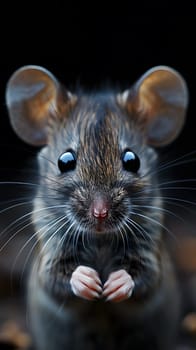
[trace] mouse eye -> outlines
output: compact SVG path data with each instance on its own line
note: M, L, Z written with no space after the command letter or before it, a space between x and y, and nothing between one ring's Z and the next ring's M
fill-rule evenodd
M63 173L72 170L74 170L76 166L76 157L75 153L71 150L69 150L61 154L58 160L58 164L59 170Z
M139 158L132 150L128 149L126 149L122 154L122 161L124 170L135 173L139 170L140 166L140 162Z

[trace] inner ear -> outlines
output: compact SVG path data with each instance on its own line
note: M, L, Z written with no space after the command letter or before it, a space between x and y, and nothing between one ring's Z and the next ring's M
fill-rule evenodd
M158 66L147 71L136 83L133 88L125 92L124 97L124 104L129 112L133 114L138 121L143 124L146 137L149 144L156 146L162 146L170 143L178 136L183 126L185 119L188 102L188 91L186 83L180 74L172 68L164 66Z
M62 89L57 79L47 70L38 66L25 66L16 71L11 77L7 84L6 95L6 102L8 109L11 125L19 137L26 142L33 145L43 145L48 143L49 132L48 129L48 121L50 116L56 114L56 115L64 109L68 99L72 95L65 91L63 95Z

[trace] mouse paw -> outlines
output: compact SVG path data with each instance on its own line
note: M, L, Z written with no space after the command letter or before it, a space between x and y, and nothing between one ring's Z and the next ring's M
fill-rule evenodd
M75 270L72 274L72 276L70 282L72 290L75 295L84 299L91 300L98 298L99 298L102 292L102 284L97 272L93 269L89 267L80 265Z
M103 296L106 297L106 301L119 302L120 302L129 298L132 294L134 286L134 282L132 278L125 270L121 269L110 274L108 279L104 285L103 290Z

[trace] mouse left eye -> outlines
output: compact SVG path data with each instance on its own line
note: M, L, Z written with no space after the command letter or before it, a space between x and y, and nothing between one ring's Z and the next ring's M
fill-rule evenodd
M140 166L140 160L138 156L131 150L130 149L126 149L122 154L122 158L123 168L127 171L135 173L139 170Z
M71 150L69 150L61 154L58 160L58 165L59 169L61 172L62 173L72 170L74 170L76 166L76 157L75 153Z

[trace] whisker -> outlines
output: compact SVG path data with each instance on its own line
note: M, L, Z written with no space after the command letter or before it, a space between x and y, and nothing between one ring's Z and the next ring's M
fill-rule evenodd
M41 233L39 239L42 239L45 235L48 232L56 225L60 222L65 219L65 218L64 214L63 216L57 218L50 221L45 225L35 232L26 242L20 250L15 259L14 262L15 264L17 261L17 260L22 252L31 241ZM29 259L33 252L33 251L38 243L38 240L36 240L36 241L31 248L25 260L22 272L21 279L22 281L25 269L25 268ZM45 229L48 227L49 228L45 231ZM44 230L44 232L42 232L43 230Z
M41 154L39 154L39 157L42 158L51 164L56 168L57 166L57 164L50 159L45 156L44 156Z
M40 252L40 255L44 254L46 252L44 251L48 245L53 239L56 235L69 221L70 220L66 220L62 225L59 225L61 226L57 228L52 235L51 235L43 246ZM63 236L65 235L63 235L58 243L57 248L58 248ZM66 232L66 234L68 230L69 232L69 228Z
M146 197L146 200L150 200L157 199L164 200L162 201L166 202L166 200L170 201L174 202L172 201L180 202L191 205L195 206L196 204L196 202L191 201L180 198L165 196L155 196L151 197L150 196ZM144 199L143 198L135 197L134 200L135 201L139 202L140 201L144 202L143 201Z
M196 189L196 187L184 186L172 186L164 187L164 185L168 184L177 183L177 182L177 181L169 182L161 183L156 186L149 186L147 190L149 194L149 192L153 192L157 190L161 190L161 192L170 190L174 191L173 190L179 191L182 190L191 191L195 191ZM143 190L137 191L137 195L146 194L146 189L141 189ZM182 183L182 181L180 179L178 182L180 183ZM193 179L191 179L190 182L193 182ZM195 182L196 180L196 179L194 180Z
M32 224L31 220L29 223L29 219L27 219L23 221L23 223L28 222L28 224L24 225L19 229L10 237L9 238L1 248L0 246L0 252L15 238L18 234L19 233L26 229L28 227L32 225ZM46 214L48 215L42 216L42 219L44 219L51 216L51 214ZM41 219L37 218L37 221Z
M58 242L56 250L54 256L55 256L57 251L60 251L65 243L66 238L67 239L69 240L66 243L67 245L68 243L72 239L71 235L68 235L68 233L69 233L71 229L70 226L68 228L63 234L59 242ZM69 218L66 222L66 224L69 224L70 222Z
M186 182L184 183L188 182L186 183L192 182L196 182L196 179L195 178L191 178L185 179L186 178L180 179L178 177L178 179L165 182L159 183L160 186L165 185L176 183L182 183Z
M159 226L165 230L167 232L173 237L173 233L164 225L160 222L150 217L143 214L137 212L133 212L134 215L144 218L147 222L150 221L155 224Z
M77 230L80 235L81 232L82 243L85 251L86 250L87 252L88 248L86 247L85 240L86 236L88 236L88 234L84 231L81 230L80 223L78 223L78 229ZM77 248L77 245L76 246Z
M131 227L129 226L127 221L125 221L124 224L124 226L126 226L133 236L136 242L138 242L139 241L137 236Z
M55 177L47 177L49 176L39 174L37 177L39 178L43 177L45 181L46 180L47 180L52 183L47 183L49 190L54 192L61 193L61 182L56 180L58 179ZM35 187L39 188L40 186L40 182L35 183L35 182L17 181L2 181L1 179L0 184L0 185L4 185L21 186L25 186L31 188L35 188ZM53 184L58 185L55 187L49 185L53 185ZM35 179L35 176L32 177Z
M74 224L75 223L72 223L65 232L62 236L57 245L56 249L53 253L53 257L51 257L51 266L52 266L57 255L59 255L59 253L56 253L61 251L62 247L65 243L65 240L68 238L68 242L66 242L67 244L69 242L71 238L74 238L68 235L68 234L71 230ZM63 228L64 226L69 223L69 218L64 224L65 225L60 225L62 226L59 228L59 230ZM55 236L56 234L58 232L55 232ZM48 240L46 243L48 244ZM44 251L45 247L44 249L41 250Z
M0 181L0 185L10 185L23 186L27 186L38 187L39 184L29 182L13 181Z
M196 161L196 158L186 159L188 160L184 159L187 158L193 155L195 156L196 155L196 151L192 151L188 153L173 160L169 160L168 162L164 162L162 166L162 164L159 165L158 169L155 170L151 172L152 171L150 171L144 175L144 176L157 174L168 169L172 167L175 167L181 165L187 164L191 162Z
M80 233L82 233L78 230L80 229L76 229L74 234L73 243L73 249L72 247L73 251L73 255L76 262L79 263L78 258L77 250L78 242L80 237ZM83 239L83 234L82 237Z
M32 200L28 200L30 201L27 201L20 203L15 204L1 210L0 213L1 214L2 214L12 209L15 209L21 206L26 205L32 203Z
M178 215L167 209L155 206L150 205L146 205L140 204L142 205L133 205L133 209L136 208L137 208L137 209L142 211L141 207L142 208L157 210L163 212L167 214L169 214L174 217L180 220L181 221L185 222L185 220L181 217Z
M93 235L92 237L92 231L91 234L89 233L87 229L88 227L87 223L84 227L84 232L88 232L87 233L85 237L87 242L88 247L91 247L92 245L92 239ZM81 230L82 232L82 228L81 226Z
M15 198L8 200L4 200L0 202L0 206L11 203L17 203L15 204L17 208L17 204L18 205L33 203L34 199L32 195L27 195L29 196L24 196ZM36 195L36 199L46 199L59 200L59 195L58 197L53 195L49 195L44 193L43 195L39 194L40 195ZM1 210L0 213L1 215L2 213L15 208L14 205L13 206L7 207ZM23 201L22 203L19 201ZM23 200L29 200L27 201L26 201Z
M127 242L127 234L125 230L123 235L122 230L122 228L119 228L120 235L122 240L123 246L123 257L125 257L126 253L126 244L125 239Z
M25 214L19 218L15 220L6 227L1 233L1 235L2 235L15 225L19 222L25 218L30 217L33 213L35 214L36 212L36 214L45 211L43 210L53 209L64 208L67 206L65 205L56 205L54 206L50 206L44 207L40 209L30 211L30 212Z
M46 242L42 247L39 253L39 257L38 255L36 261L35 260L32 268L35 269L37 265L38 267L41 259L41 258L45 253L46 249L49 244L60 230L66 225L68 221L65 221L62 225L55 230L52 235L48 238ZM52 255L51 257L51 263L50 263L52 266L53 260ZM57 255L55 255L57 250L56 249L55 254L53 253L54 258ZM45 232L44 233L45 235L50 229L50 228ZM64 217L63 218L64 220Z
M138 223L132 219L131 218L127 218L127 220L137 231L138 232L141 234L144 239L144 240L149 239L154 246L155 243L153 239L147 231L148 230L146 230Z

